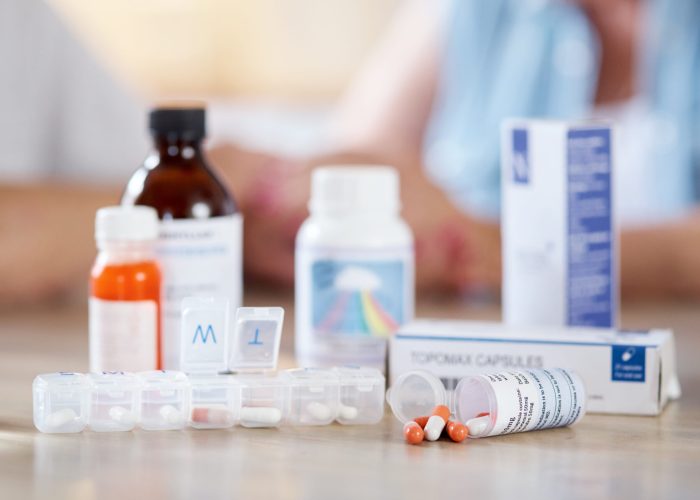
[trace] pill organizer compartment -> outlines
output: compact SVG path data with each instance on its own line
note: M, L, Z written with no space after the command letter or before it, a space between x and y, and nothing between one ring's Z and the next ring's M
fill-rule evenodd
M336 417L338 409L339 387L339 380L335 371L309 368L286 370L282 375L287 380L289 408L286 421L289 425L329 425Z
M250 375L236 377L241 384L241 405L239 422L241 426L252 428L263 427L278 427L286 417L288 387L281 375Z
M197 429L208 429L227 428L232 426L240 419L241 397L241 384L231 375L190 375L190 382L192 387L191 400L191 409L189 419L190 426Z
M87 425L89 409L89 383L85 375L69 372L60 372L38 375L33 382L33 418L35 427L44 433L74 433L81 432Z
M131 431L139 421L139 406L140 384L139 378L135 374L122 372L102 372L87 375L90 385L90 411L88 424L90 429L98 432L121 431Z
M184 373L176 371L151 371L139 373L139 377L142 383L140 402L140 412L141 416L140 427L145 430L178 430L184 428L189 418L190 396L190 382Z
M339 405L336 419L339 423L347 425L374 424L383 419L384 407L385 378L379 370L373 368L346 366L333 369L339 378Z

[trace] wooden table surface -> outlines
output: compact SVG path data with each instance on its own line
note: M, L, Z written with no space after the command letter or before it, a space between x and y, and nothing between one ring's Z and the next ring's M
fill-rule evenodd
M153 499L276 498L284 499L447 498L700 498L700 310L696 304L636 305L623 308L623 327L672 327L676 332L683 399L670 404L660 417L640 417L588 415L575 427L468 441L459 445L448 442L427 443L413 448L402 441L401 427L388 410L382 423L372 426L331 426L312 428L253 429L234 428L230 430L109 433L84 432L72 435L48 435L37 432L32 425L31 382L35 374L62 370L87 371L87 320L85 308L72 306L1 312L0 317L0 499L42 498L69 499L116 498ZM418 303L418 316L482 319L497 319L500 313L494 305L468 306L453 299ZM283 344L283 365L292 366L292 295L257 292L246 298L249 305L284 305L288 311Z

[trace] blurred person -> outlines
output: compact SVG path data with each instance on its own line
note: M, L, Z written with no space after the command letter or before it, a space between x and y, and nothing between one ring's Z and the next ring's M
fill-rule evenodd
M497 222L500 204L499 126L508 115L575 119L599 117L615 120L623 129L622 152L615 193L621 226L621 283L623 295L700 297L700 174L700 2L693 0L454 0L438 10L435 2L408 1L378 48L338 104L328 144L328 156L297 163L261 158L259 189L246 191L249 234L246 243L257 257L246 262L256 273L292 281L293 239L308 200L309 169L317 164L350 161L393 164L401 168L404 214L416 233L418 286L457 290L496 289L500 282L500 245ZM238 156L232 147L229 158ZM218 152L227 164L225 151Z
M384 163L396 166L402 173L403 213L416 234L418 286L446 290L497 289L500 279L498 130L501 120L508 116L538 116L563 118L610 117L625 127L630 160L619 176L619 200L623 219L621 277L624 295L700 297L700 216L697 211L700 127L700 2L692 0L456 0L439 4L424 0L407 0L371 58L338 103L324 152L313 158L280 158L224 144L209 152L230 183L246 217L244 248L246 270L252 276L289 284L293 278L294 236L306 213L311 168L323 163ZM84 281L92 254L92 219L96 205L114 203L117 196L82 187L60 189L29 186L0 188L0 263L5 280L0 292L1 301L37 299ZM29 214L22 221L16 214ZM50 135L55 129L43 128Z

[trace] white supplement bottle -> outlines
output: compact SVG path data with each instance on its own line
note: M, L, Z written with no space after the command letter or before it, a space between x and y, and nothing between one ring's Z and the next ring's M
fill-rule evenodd
M316 169L312 174L310 216L302 225L297 235L295 263L296 302L296 357L301 366L328 366L348 364L374 367L385 370L386 338L402 324L412 319L414 310L414 246L412 232L400 215L399 176L395 169L382 166L333 166Z

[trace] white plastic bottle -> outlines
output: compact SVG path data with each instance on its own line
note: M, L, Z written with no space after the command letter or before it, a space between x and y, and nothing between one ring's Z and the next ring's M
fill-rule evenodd
M400 215L399 176L393 168L380 166L335 166L320 168L313 172L309 207L311 215L300 228L296 242L295 282L296 286L296 355L301 366L327 366L349 364L375 367L384 370L386 350L386 338L405 322L412 319L414 311L414 246L412 232Z

